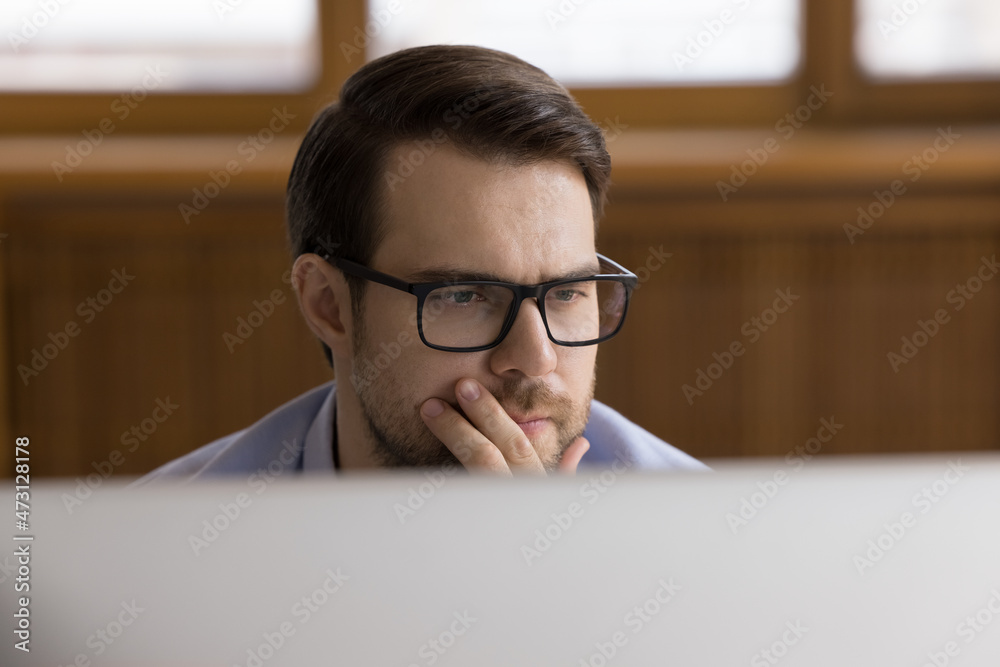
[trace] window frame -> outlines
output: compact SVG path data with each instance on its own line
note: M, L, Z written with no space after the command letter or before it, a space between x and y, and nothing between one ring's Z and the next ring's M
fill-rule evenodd
M825 85L834 95L812 122L818 127L944 122L995 123L1000 114L1000 79L971 81L883 82L866 77L857 63L853 45L855 14L853 2L803 0L802 60L797 71L785 83L765 85L690 86L569 89L594 121L634 127L723 127L772 126L809 96L811 86ZM343 81L364 62L363 52L348 60L342 51L342 44L356 45L357 29L368 21L366 0L318 1L322 63L319 78L311 88L300 93L205 94L201 93L152 93L118 130L122 134L179 134L256 132L277 107L289 106L296 115L289 128L303 133L315 112L334 99ZM109 114L109 105L118 95L111 93L0 93L0 105L5 115L0 134L77 134L88 127L80 118L93 118L93 127Z
M296 117L289 122L290 131L304 132L311 120L312 113L336 98L340 85L363 61L363 54L355 56L349 63L341 50L340 43L353 43L352 26L364 24L364 1L330 2L317 1L321 59L319 76L311 87L301 92L197 93L151 92L125 121L115 124L115 134L146 134L255 133L268 122L275 108L287 107ZM99 93L36 93L0 92L0 105L4 118L0 134L77 134L98 125L103 118L115 119L109 105L122 94L104 91ZM80 121L91 117L91 124Z
M873 79L863 72L854 51L855 9L854 1L802 0L803 24L802 60L799 68L788 82L778 85L571 89L573 94L596 121L615 118L616 110L628 109L628 118L622 120L640 126L742 126L758 124L773 125L809 96L811 86L825 85L833 94L823 111L810 122L818 126L848 126L950 122L977 123L996 123L1000 115L1000 78L959 81L935 80L896 82Z
M978 123L995 123L1000 115L1000 79L961 80L889 81L877 80L865 74L857 60L853 41L856 19L855 2L824 3L819 0L806 0L808 14L806 38L807 52L814 54L822 52L828 54L826 58L806 57L807 76L818 81L830 81L829 88L841 93L831 99L829 121L836 124L855 125L913 124L947 122Z

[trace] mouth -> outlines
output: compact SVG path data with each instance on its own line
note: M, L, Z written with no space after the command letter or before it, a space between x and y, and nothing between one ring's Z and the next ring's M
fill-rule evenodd
M537 435L545 430L551 421L548 417L542 416L522 418L511 415L512 418L527 436Z
M505 410L510 418L517 423L527 423L533 421L542 420L547 418L545 414L538 413L530 415L522 415L518 413Z
M547 415L537 413L529 415L524 415L504 409L504 412L521 428L524 433L530 437L542 433L552 421ZM462 417L471 422L471 421L459 405L453 406Z

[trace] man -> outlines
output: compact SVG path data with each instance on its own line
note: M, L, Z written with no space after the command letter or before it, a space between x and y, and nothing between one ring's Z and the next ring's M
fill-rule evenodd
M292 276L301 311L340 380L300 396L247 429L221 439L154 471L148 478L285 469L310 471L459 465L471 471L506 475L574 472L579 464L693 469L706 467L594 400L596 344L614 336L622 324L636 276L595 251L595 235L609 186L610 162L602 133L560 85L535 67L505 53L469 46L433 46L403 50L367 64L345 82L339 101L321 112L310 127L294 163L288 186L287 225L295 259Z

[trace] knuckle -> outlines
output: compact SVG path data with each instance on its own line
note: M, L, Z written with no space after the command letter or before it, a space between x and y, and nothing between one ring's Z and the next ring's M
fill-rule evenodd
M462 440L449 448L459 461L461 464L466 465L471 463L475 455L474 449L469 442Z
M479 463L481 467L491 470L501 470L506 469L506 462L502 453L495 447L488 447L481 450L479 458Z
M502 453L484 438L475 436L458 439L452 444L447 445L462 465L469 469L475 469L498 470L506 467Z
M500 429L504 425L505 421L510 421L510 418L499 405L493 405L484 416L485 426L490 429Z
M513 462L520 463L525 463L531 461L537 456L533 446L528 438L518 429L519 433L511 436L505 441L506 447L503 449L509 453L509 457Z
M505 459L501 452L492 446L488 446L472 451L468 459L462 462L465 468L474 474L499 474L507 476L511 474Z
M453 436L456 440L461 432L462 422L464 421L458 413L452 410L449 410L442 420L441 425L442 430L449 434L454 434Z

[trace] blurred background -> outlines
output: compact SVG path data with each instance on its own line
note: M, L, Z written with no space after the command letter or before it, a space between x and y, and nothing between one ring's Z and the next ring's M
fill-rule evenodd
M251 423L282 403L332 377L317 344L301 320L286 272L290 265L283 229L283 192L298 143L315 112L334 99L342 81L366 61L401 48L429 43L470 43L507 50L539 66L564 83L606 133L614 165L611 201L599 235L599 250L638 272L640 283L623 333L600 349L597 397L657 435L699 458L781 456L802 447L825 454L987 450L1000 448L1000 99L1000 5L992 0L544 0L372 0L6 0L0 8L0 387L0 438L31 437L34 475L138 474ZM0 474L13 475L13 456L4 456Z

